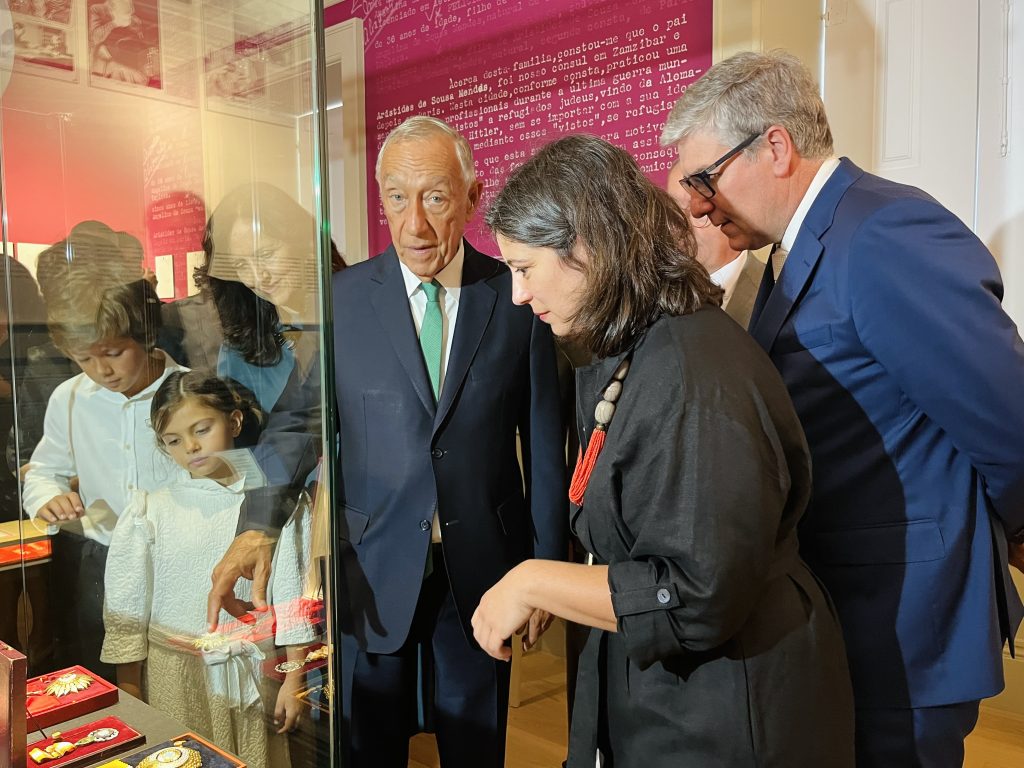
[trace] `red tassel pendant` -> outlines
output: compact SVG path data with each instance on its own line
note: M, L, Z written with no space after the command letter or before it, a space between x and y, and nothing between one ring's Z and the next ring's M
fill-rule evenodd
M622 384L629 370L631 358L631 354L621 361L613 374L612 380L606 388L602 398L595 409L595 426L585 454L580 450L569 490L569 499L574 505L581 506L592 473L605 442L607 429L615 412L615 404L622 391Z
M606 434L605 429L599 426L593 432L585 455L580 451L569 490L569 498L572 503L578 506L582 505L583 498L591 475L599 455L604 445Z

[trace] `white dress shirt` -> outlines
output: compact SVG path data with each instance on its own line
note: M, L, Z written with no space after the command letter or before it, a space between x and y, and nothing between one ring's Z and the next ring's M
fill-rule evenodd
M186 370L163 352L165 370L149 387L130 398L102 387L82 373L60 384L50 397L45 416L43 437L33 453L23 488L23 505L30 518L35 518L39 510L53 497L70 492L70 478L78 477L78 493L85 508L85 515L80 520L64 522L59 526L108 546L117 518L127 506L133 491L157 491L186 472L158 448L156 436L150 424L150 410L153 397L163 380L173 371ZM50 526L52 534L58 526Z
M459 248L454 258L433 278L441 287L439 294L442 312L442 356L438 392L442 392L457 319L464 259L464 244L460 242ZM422 288L422 281L403 263L399 260L405 285L415 329L418 337L421 331L427 301L425 293Z
M825 184L837 168L840 162L838 157L832 156L822 163L811 182L787 227L783 236L779 249L787 256L792 250L805 217ZM777 271L780 272L784 263L783 259L774 259L773 261L782 261Z
M712 282L724 290L722 309L726 307L734 292L738 279L744 268L749 257L749 252L745 250L738 255L734 260L723 266L710 275Z

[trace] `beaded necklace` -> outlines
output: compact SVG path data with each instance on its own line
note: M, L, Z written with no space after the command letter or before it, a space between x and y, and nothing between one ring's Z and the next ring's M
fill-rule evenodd
M614 415L617 401L622 391L623 382L629 370L631 354L620 362L595 409L595 427L585 453L580 449L569 490L569 500L577 506L581 506L594 467L605 442L607 430Z

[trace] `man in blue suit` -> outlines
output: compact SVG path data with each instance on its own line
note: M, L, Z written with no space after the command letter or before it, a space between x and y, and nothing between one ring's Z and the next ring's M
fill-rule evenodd
M1019 399L1024 376L1024 347L1014 325L1001 308L1002 287L997 266L984 245L955 216L922 191L887 181L835 157L824 107L810 73L790 54L739 54L712 67L675 105L663 134L679 147L693 216L708 215L737 250L777 244L763 279L749 329L781 371L802 421L813 456L814 496L801 528L801 552L835 599L844 630L856 698L858 766L961 766L964 739L976 723L979 700L1002 690L1001 649L1020 624L1022 608L1008 572L1008 546L1024 529L1024 411Z
M335 606L342 635L343 705L352 752L349 768L405 768L410 733L416 726L417 690L427 689L420 706L431 703L441 762L445 768L503 766L509 667L493 660L476 645L469 622L481 596L515 565L528 557L564 559L568 551L564 434L561 423L555 349L549 328L511 300L511 274L502 263L477 252L463 237L465 225L476 209L481 191L467 141L442 121L420 116L408 119L386 138L378 158L377 178L393 244L382 254L335 275L333 287L340 456L337 506L341 536L335 553L343 586ZM529 627L534 638L547 618L536 614ZM518 431L525 481L517 456Z

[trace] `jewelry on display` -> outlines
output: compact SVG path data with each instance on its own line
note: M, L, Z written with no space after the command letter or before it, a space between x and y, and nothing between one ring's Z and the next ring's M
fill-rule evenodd
M333 686L330 682L325 684L312 687L295 694L295 698L300 699L306 699L319 692L326 699L331 699L333 694Z
M116 728L102 727L92 731L82 738L74 742L64 741L57 741L45 748L34 748L29 752L29 756L35 763L40 764L47 761L58 759L73 751L78 747L94 743L110 741L117 738L120 733ZM60 738L62 732L56 731L51 734L51 738L56 740Z
M595 408L595 426L585 454L580 450L569 490L569 498L572 503L578 506L582 505L585 492L598 457L604 445L607 429L614 415L617 401L622 391L623 384L630 367L630 355L623 359L616 368L611 381L606 388L601 400Z
M117 729L109 727L102 727L89 732L86 736L79 740L74 742L75 746L83 746L90 743L110 741L117 738L120 732Z
M37 764L60 758L76 749L75 744L67 741L56 741L45 748L34 748L29 751L29 757ZM57 740L60 736L60 732L54 732L50 737Z
M327 658L329 654L329 645L324 645L308 653L303 661L291 660L279 663L274 667L277 672L286 674L300 669L304 666L313 662Z
M218 633L208 633L192 641L193 646L200 651L205 652L220 650L233 641L229 636Z
M93 678L87 675L73 672L69 672L60 675L48 683L47 687L43 690L27 691L28 695L38 696L45 695L52 695L59 698L72 693L76 693L86 689L94 682Z
M139 768L202 768L202 755L196 750L183 746L185 741L176 741L173 746L161 749L144 758L139 764Z

